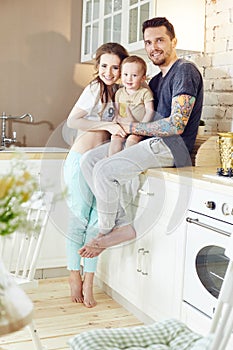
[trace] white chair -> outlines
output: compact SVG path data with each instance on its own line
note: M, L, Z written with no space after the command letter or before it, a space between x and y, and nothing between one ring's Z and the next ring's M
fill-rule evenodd
M233 330L233 233L231 237L230 237L228 246L225 251L225 255L230 259L228 266L222 286L214 316L211 325L210 333L214 335L213 343L211 345L210 350L225 350L230 337Z
M27 212L27 221L33 222L33 232L15 232L11 235L4 237L0 236L0 256L6 268L13 277L17 284L25 290L37 286L38 282L35 278L35 274L41 246L43 240L48 219L51 208L53 198L53 194L50 192L36 192L30 201L26 203L24 207ZM33 321L28 326L31 334L35 349L40 350L44 349L42 345Z
M198 334L189 329L186 325L178 320L173 319L146 325L127 328L99 329L80 333L68 341L70 348L74 350L83 350L126 349L138 350L142 349L165 350L225 350L233 330L233 233L224 254L230 259L217 303L215 314L212 320L209 334L205 337Z

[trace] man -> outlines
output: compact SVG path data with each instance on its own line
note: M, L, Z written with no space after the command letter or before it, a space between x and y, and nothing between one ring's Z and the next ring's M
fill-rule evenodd
M136 234L134 228L128 220L124 210L120 204L120 192L121 186L149 168L158 167L169 167L173 166L180 167L191 165L190 154L193 148L196 137L203 104L203 81L200 73L194 64L183 59L178 59L176 52L176 45L177 41L172 24L165 17L157 17L144 22L142 27L146 53L153 64L159 67L161 72L151 79L149 84L154 96L155 119L149 123L136 122L126 123L122 126L127 134L141 135L147 137L143 141L108 158L108 144L104 144L87 153L82 162L82 171L91 189L96 197L97 203L99 230L99 236L94 239L82 248L79 252L81 256L90 258L98 255L106 248L134 238Z

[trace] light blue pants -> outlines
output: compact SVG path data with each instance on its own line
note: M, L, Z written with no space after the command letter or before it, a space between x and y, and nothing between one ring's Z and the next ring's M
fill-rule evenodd
M68 154L64 166L64 179L68 192L67 202L70 210L69 215L70 215L66 242L67 256L67 266L68 270L80 270L81 258L77 251L98 234L98 220L96 208L96 201L80 170L80 160L83 155L71 150ZM95 272L97 263L97 258L83 258L84 272Z

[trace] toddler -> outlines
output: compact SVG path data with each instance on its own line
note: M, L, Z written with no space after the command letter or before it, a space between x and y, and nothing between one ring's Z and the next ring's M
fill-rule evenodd
M145 61L139 56L132 55L124 59L121 66L121 78L123 87L118 89L115 95L115 102L116 106L115 113L116 114L115 119L120 123L126 121L131 121L148 122L152 120L154 114L153 95L149 87L145 82L147 67ZM109 156L110 156L122 150L124 142L126 148L137 143L143 139L143 136L134 135L130 135L127 137L123 137L115 135L112 135L109 150Z

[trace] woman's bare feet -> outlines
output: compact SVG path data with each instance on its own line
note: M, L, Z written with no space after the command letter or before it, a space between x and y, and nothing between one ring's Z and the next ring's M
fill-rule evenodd
M72 302L81 303L83 303L84 298L83 297L83 285L82 278L80 272L81 271L71 270L70 272L69 281L71 294L71 298Z
M110 233L106 234L100 234L89 242L83 247L79 250L79 252L80 256L88 258L92 258L98 256L101 252L110 247L135 238L136 237L136 233L134 229L131 225L126 225L124 226L118 227L113 229Z
M94 273L86 272L84 278L83 287L83 291L84 301L83 299L84 306L88 307L89 308L95 307L97 303L96 302L93 295L93 285Z

